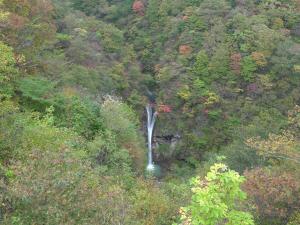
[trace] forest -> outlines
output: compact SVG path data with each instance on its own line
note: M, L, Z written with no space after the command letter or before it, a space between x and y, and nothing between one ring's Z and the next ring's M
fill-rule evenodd
M300 225L300 0L0 0L0 224L7 225ZM153 122L153 136L149 137L149 122ZM149 121L150 107L155 121ZM149 151L152 155L149 168Z

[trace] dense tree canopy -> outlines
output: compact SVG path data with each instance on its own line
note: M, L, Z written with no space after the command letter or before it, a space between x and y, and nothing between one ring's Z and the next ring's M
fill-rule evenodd
M300 111L300 4L298 0L66 0L0 0L0 223L21 225L38 224L102 224L156 225L177 224L210 225L224 224L241 225L300 225L300 138L299 133ZM160 177L145 176L146 156L145 106L149 103L155 108L157 118L153 140L153 159L162 172Z

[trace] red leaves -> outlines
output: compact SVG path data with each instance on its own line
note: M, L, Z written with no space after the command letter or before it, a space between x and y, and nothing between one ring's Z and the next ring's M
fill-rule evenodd
M256 209L256 213L260 216L261 219L265 219L269 221L273 221L275 220L278 222L286 220L294 211L300 208L300 185L298 181L294 178L292 174L288 173L283 173L279 174L271 173L260 168L245 172L247 180L244 184L244 189L254 204Z
M158 105L158 112L161 113L168 113L172 112L172 110L170 106L168 105Z
M143 2L139 0L137 0L133 3L132 8L132 10L136 13L142 16L144 15L144 13L145 7Z

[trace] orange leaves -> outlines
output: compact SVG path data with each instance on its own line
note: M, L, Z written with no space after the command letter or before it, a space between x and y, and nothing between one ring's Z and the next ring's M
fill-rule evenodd
M10 27L12 27L14 29L19 29L23 27L24 27L24 26L28 20L27 18L20 16L16 14L10 14L9 19L9 23Z
M230 66L233 71L236 75L239 75L241 72L241 63L242 57L240 53L236 53L232 54L230 58L231 58Z
M265 56L264 53L256 51L252 53L251 56L252 58L259 67L263 67L267 65L267 61Z
M182 18L183 21L186 21L190 18L186 15L184 15Z
M170 113L172 110L170 106L168 105L159 105L158 108L158 112L161 113Z
M183 45L179 46L179 52L181 55L185 55L185 56L190 54L192 52L192 48L188 45Z

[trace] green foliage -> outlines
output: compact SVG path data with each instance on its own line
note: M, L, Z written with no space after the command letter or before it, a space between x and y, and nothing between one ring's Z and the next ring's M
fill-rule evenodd
M209 65L210 72L212 77L211 80L215 80L220 79L227 80L234 79L229 76L232 76L229 71L230 71L229 64L229 54L228 47L225 45L220 45L222 46L218 46L218 47L211 59L211 61Z
M104 25L102 29L100 31L96 32L96 34L102 44L104 48L107 52L120 52L121 47L124 45L123 39L123 35L122 31L121 31L114 26L110 25Z
M187 27L191 30L202 31L206 29L206 24L202 21L204 20L195 15L193 15L189 17L187 23Z
M78 10L84 11L87 15L94 15L101 16L105 15L108 5L107 1L105 0L90 0L86 1L82 0L72 0L73 7Z
M160 224L171 223L176 210L175 206L170 208L170 199L166 194L149 184L134 179L131 170L131 160L129 152L125 148L120 148L114 135L109 131L97 136L92 142L86 142L69 129L53 127L53 109L49 109L46 115L40 119L40 115L34 114L22 115L23 127L20 146L22 150L18 158L11 158L13 164L7 169L1 167L0 181L1 190L0 194L1 208L1 213L5 213L1 219L3 224L99 224L99 220L103 224L132 223L136 220L136 224ZM2 168L5 176L8 182L2 179ZM145 215L144 210L149 212Z
M43 1L36 2L32 0L28 1L11 0L3 0L3 7L10 15L7 24L2 31L4 35L0 38L13 47L16 53L23 54L29 62L30 66L26 65L27 69L31 70L37 66L32 62L36 62L38 58L37 55L47 46L51 46L51 42L54 40L56 31L52 17L53 15L53 6L51 2L47 0Z
M1 8L0 13L0 22L5 22L7 19L9 15L9 13L7 11L3 10L3 0L1 0L0 3Z
M23 142L24 156L26 157L24 160L15 162L12 168L16 176L13 181L9 186L14 202L14 211L11 217L7 217L3 223L6 224L12 224L17 219L20 224L30 224L34 223L43 224L72 224L76 223L83 224L94 224L101 220L108 224L114 223L122 219L116 216L112 217L108 216L116 209L113 205L120 201L118 199L123 194L119 193L120 187L109 185L110 181L102 182L99 178L99 174L90 167L89 163L84 161L80 156L82 150L73 148L71 143L77 140L76 136L64 129L60 129L52 127L35 120L32 124L28 124ZM111 192L118 192L117 196L112 196L108 197Z
M294 69L294 65L297 65L297 61L299 60L300 56L299 52L296 50L297 51L292 50L296 48L299 46L293 42L289 41L291 40L287 40L284 42L280 43L275 54L272 56L271 61L273 65L272 70L278 77L282 77L285 74L294 75L296 71Z
M174 208L174 204L170 204L171 202L167 195L166 195L158 188L154 186L152 182L141 183L133 198L135 203L133 206L134 212L133 217L131 223L136 224L150 225L153 224L161 225L166 224L170 224L174 221L173 217L175 216L174 212L176 212L176 208Z
M7 162L13 158L17 157L18 153L18 149L20 148L20 140L22 133L22 129L23 129L21 121L18 121L19 117L18 109L16 105L11 101L5 100L7 101L0 101L0 118L1 116L0 125L0 158L1 162Z
M19 82L19 89L22 94L23 97L26 104L32 104L33 108L40 109L42 109L49 105L54 103L53 100L53 96L55 84L52 82L48 80L41 77L28 77L21 79Z
M64 99L62 103L57 105L56 119L58 125L68 127L74 130L78 134L83 136L88 139L92 139L98 132L102 131L103 125L102 119L100 113L100 106L96 104L87 98L85 99L75 96L70 98Z
M209 59L205 51L200 51L197 56L196 59L194 66L192 70L195 75L196 75L201 79L207 81L209 81L209 71L208 69Z
M253 79L255 76L254 72L257 70L257 66L253 60L251 56L247 56L243 58L241 66L241 74L244 80L249 82L249 81L253 80Z
M138 135L136 131L138 125L138 121L136 116L132 109L125 104L118 100L108 96L106 100L103 103L101 109L101 114L104 119L104 123L107 128L115 133L116 133L118 141L123 144L128 143L134 143L138 141Z
M6 45L2 42L0 40L0 99L4 97L8 97L13 95L13 83L15 80L18 74L18 72L15 66L16 62L15 61L13 50L12 48Z
M247 212L240 211L238 207L240 202L246 199L246 195L241 189L240 185L244 182L244 178L234 171L228 170L224 164L214 164L208 173L204 181L200 181L200 177L192 179L193 190L192 188L193 193L190 205L181 209L181 219L183 223L190 224L196 224L213 225L224 222L231 225L254 225L253 217Z
M288 224L286 225L296 225L300 223L300 214L298 213L297 213L292 217L290 218L292 219L290 219Z
M114 135L108 131L106 133L97 136L92 142L88 143L87 149L90 156L94 162L95 165L99 166L100 170L104 173L111 173L116 175L125 174L123 175L130 174L131 170L130 166L132 161L130 156L128 150L120 148Z
M159 25L155 23L158 23L162 19L160 13L159 9L160 7L160 1L156 0L149 0L149 2L147 8L146 14L147 18L150 23L150 24L155 25Z
M129 106L117 99L107 96L106 100L103 103L101 107L101 115L103 118L103 123L106 128L112 132L115 136L116 143L123 148L127 149L127 153L129 153L135 164L135 167L142 169L146 154L142 147L142 142L141 137L139 132L137 132L138 126L138 119L136 115L133 110Z
M72 0L68 1L50 0L0 0L0 223L17 225L24 224L171 224L178 220L179 205L188 205L188 201L192 194L192 202L186 209L186 218L181 221L189 225L194 218L196 224L253 224L251 216L243 210L252 202L260 212L255 214L258 224L283 224L297 220L298 194L291 197L288 190L294 190L299 180L299 165L291 160L299 156L298 148L299 130L297 116L289 110L299 103L300 95L299 38L300 6L297 0L270 0L244 1L222 0L142 0L142 8L138 13L134 6L135 0ZM144 107L150 100L160 108L167 106L171 112L159 112L153 142L154 161L162 167L162 176L159 181L147 180L143 177L146 159L146 146L141 131L146 132L141 122L145 120ZM226 156L222 161L241 174L246 170L268 166L276 175L264 174L252 177L244 184L251 195L247 201L239 186L245 179L219 163L201 183L196 178L191 195L185 182L198 171L205 174L205 168L219 160L220 156ZM269 157L271 153L286 157L290 160ZM288 111L289 119L283 118ZM276 174L285 174L286 178Z

